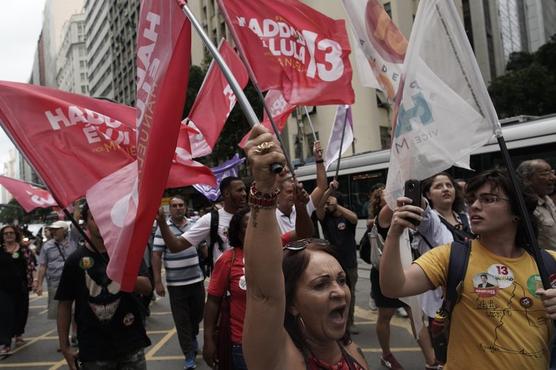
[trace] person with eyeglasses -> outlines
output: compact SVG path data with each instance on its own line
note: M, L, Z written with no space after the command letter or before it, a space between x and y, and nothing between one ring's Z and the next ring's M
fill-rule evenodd
M550 340L553 326L551 319L556 317L556 289L543 290L538 288L539 272L533 256L526 251L529 245L526 235L524 223L520 217L518 202L508 175L501 170L489 170L470 179L466 189L469 215L472 231L479 237L471 242L469 259L460 294L451 314L446 369L546 369L548 365ZM422 221L423 209L410 203L410 198L402 197L397 200L381 260L380 283L384 293L392 297L403 297L416 295L440 286L446 287L448 275L451 244L439 245L423 255L407 268L403 268L400 260L399 237L406 228L415 229L414 223ZM535 206L534 197L526 191L524 195L530 214ZM485 274L494 287L480 288L481 276ZM556 253L550 252L553 258Z
M347 324L351 295L346 274L326 241L318 239L304 239L282 246L275 214L278 192L276 175L271 170L271 164L285 162L282 151L269 132L260 125L255 127L245 148L254 180L249 193L249 203L251 213L246 232L244 245L247 292L247 304L243 336L243 352L249 369L290 370L303 369L350 369L359 370L368 368L362 352L350 338Z
M0 356L12 353L11 349L12 338L15 338L16 345L21 345L25 342L22 336L24 331L28 316L29 306L29 289L30 284L28 276L29 269L33 269L30 263L31 251L21 243L21 234L18 228L12 225L5 225L0 230L0 337Z
M540 159L523 161L516 170L517 173L525 185L529 186L535 193L537 197L537 206L534 213L537 220L538 232L538 243L541 248L556 250L556 206L553 200L550 196L554 192L556 183L556 175L550 164L544 160Z

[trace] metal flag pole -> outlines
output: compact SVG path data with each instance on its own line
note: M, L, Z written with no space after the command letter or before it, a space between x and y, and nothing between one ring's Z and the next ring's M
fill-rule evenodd
M495 133L498 143L501 149L501 153L510 178L513 190L516 195L519 204L520 216L525 225L525 229L527 237L530 242L530 252L535 260L544 289L550 289L551 285L546 267L543 261L539 246L533 228L529 213L526 206L522 190L520 187L505 140L500 129L497 129Z
M222 57L208 36L204 31L202 27L189 8L184 0L178 0L178 3L189 20L201 38L204 44L210 52L222 71L235 95L251 127L253 127L260 123L255 113L242 89ZM272 173L280 173L284 170L282 164L276 163L272 163L271 167ZM280 144L281 146L282 144L279 138Z
M219 7L223 14L227 26L230 31L230 34L237 48L239 56L247 70L248 74L260 100L262 101L264 110L268 117L275 135L281 147L285 157L287 166L292 176L295 179L294 165L293 167L290 156L286 148L280 133L275 122L271 112L265 100L254 73L249 62L244 53L234 28L228 19L230 19L221 1L219 0Z
M312 121L309 114L308 110L306 106L304 106L304 110L306 115L308 119L309 124L312 132L313 137L315 142L318 141Z
M338 180L338 175L340 167L341 160L342 154L343 141L345 136L345 131L347 123L347 119L348 111L347 108L345 112L344 122L341 139L339 151L339 157L338 157L336 170L334 178L337 182Z

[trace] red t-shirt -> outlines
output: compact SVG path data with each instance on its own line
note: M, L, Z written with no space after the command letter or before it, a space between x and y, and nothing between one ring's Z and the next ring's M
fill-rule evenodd
M234 344L242 344L242 339L243 325L246 307L246 288L243 249L239 248L234 248L225 251L218 259L215 264L211 277L208 289L208 294L218 297L224 297L227 291L231 292L230 308L231 332L231 339ZM234 257L234 262L230 273L230 266ZM227 281L230 276L230 282Z

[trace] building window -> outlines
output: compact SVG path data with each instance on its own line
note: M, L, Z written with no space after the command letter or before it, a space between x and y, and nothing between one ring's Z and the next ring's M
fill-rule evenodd
M380 132L381 148L384 149L389 149L391 146L391 127L381 126L380 127Z

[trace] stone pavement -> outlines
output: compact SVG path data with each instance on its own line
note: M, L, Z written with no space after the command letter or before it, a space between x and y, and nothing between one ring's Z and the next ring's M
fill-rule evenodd
M68 369L61 354L56 352L58 344L55 322L46 319L46 296L39 297L32 295L30 299L30 313L25 335L27 342L15 350L13 355L0 360L0 369ZM167 297L161 298L151 304L151 315L147 321L147 330L153 344L146 349L146 356L148 369L160 370L175 369L183 369L183 357L180 351ZM381 369L379 361L380 349L375 334L376 312L370 310L368 305L370 286L368 265L360 261L359 278L356 289L356 326L360 333L352 337L362 348L371 369ZM391 343L392 351L407 370L424 369L424 362L419 347L411 335L409 320L396 317L392 321ZM209 370L199 353L197 370ZM202 347L202 331L198 337Z

